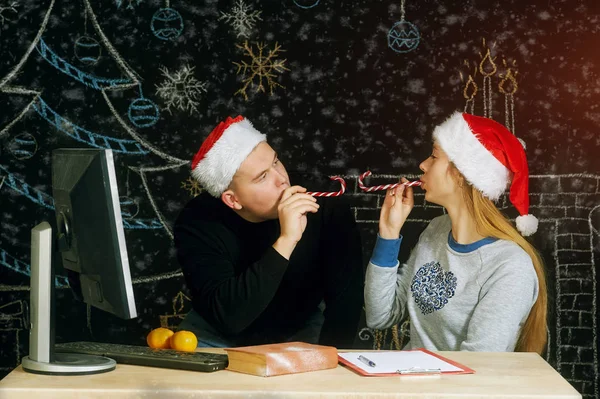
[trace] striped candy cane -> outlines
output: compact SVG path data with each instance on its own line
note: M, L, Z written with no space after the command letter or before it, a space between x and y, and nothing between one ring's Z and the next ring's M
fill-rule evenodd
M345 193L346 187L346 183L343 178L342 178L338 176L334 176L330 177L331 180L338 181L341 185L341 189L337 192L307 192L306 194L310 195L314 197L335 197L340 196Z
M401 185L404 185L408 187L417 186L421 186L422 182L418 180L410 182L389 184L367 187L363 184L363 179L371 175L371 171L367 171L359 176L358 181L358 185L361 190L367 192L379 191L386 190L397 187Z

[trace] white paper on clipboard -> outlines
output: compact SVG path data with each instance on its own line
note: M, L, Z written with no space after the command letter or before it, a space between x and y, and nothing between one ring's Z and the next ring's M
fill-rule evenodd
M472 370L431 352L417 349L408 351L368 351L346 352L339 352L338 355L344 363L367 374L398 374L402 372L435 371L442 373L472 373ZM374 363L374 366L368 365L364 360L365 358ZM359 356L363 356L363 360L359 360Z

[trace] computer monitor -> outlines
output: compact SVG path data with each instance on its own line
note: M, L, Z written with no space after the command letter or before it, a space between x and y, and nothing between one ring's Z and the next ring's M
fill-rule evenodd
M115 360L96 356L54 352L54 252L59 251L63 266L67 270L70 285L76 295L88 304L126 319L131 319L137 316L123 227L112 151L93 149L58 149L53 151L52 162L52 181L57 231L53 232L49 223L43 222L32 229L31 257L30 354L22 359L22 366L26 371L45 374L88 374L109 371L115 368Z

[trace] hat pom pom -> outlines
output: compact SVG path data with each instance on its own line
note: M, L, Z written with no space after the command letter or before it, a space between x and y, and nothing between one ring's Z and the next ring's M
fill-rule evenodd
M538 219L534 216L530 214L519 216L516 219L516 226L520 233L524 236L529 236L533 234L537 231L538 227Z

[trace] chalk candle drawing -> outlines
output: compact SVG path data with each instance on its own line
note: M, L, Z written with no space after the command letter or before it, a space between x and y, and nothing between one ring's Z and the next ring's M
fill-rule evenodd
M195 67L190 67L189 65L185 65L175 72L171 72L165 67L160 67L164 80L160 85L157 85L157 95L164 100L168 112L172 115L172 107L181 111L188 111L190 115L194 112L198 112L199 101L202 94L207 92L207 83L199 81L194 77L194 71Z
M473 74L469 74L467 80L463 89L463 96L466 100L464 110L465 114L466 113L474 114L474 108L475 102L474 100L478 92L478 86L474 79L477 73L477 67L475 67ZM464 78L462 72L459 71L461 80L464 82ZM468 66L467 59L463 62Z
M412 23L405 20L405 0L401 0L401 19L392 26L388 33L388 47L398 53L407 53L416 49L420 41L420 33L417 27Z
M184 22L180 13L174 9L170 7L170 1L167 0L164 7L155 12L151 20L151 31L158 39L166 41L176 41L184 30Z
M515 111L515 96L518 89L516 61L514 60L509 64L503 57L502 62L504 70L500 73L495 61L499 55L492 57L492 50L496 48L495 42L491 48L487 47L484 55L479 51L480 62L476 64L473 73L468 75L468 79L465 81L463 73L459 71L461 81L464 83L463 92L463 96L466 101L464 111L472 114L476 114L474 104L480 89L475 80L478 73L483 77L482 88L483 116L488 118L495 119L493 112L493 90L492 79L496 74L499 79L497 87L499 93L504 96L504 125L516 136ZM466 59L462 62L468 69L471 65L470 62ZM518 139L525 149L527 144L520 137ZM486 45L485 38L481 40L485 49Z
M516 134L515 129L515 119L514 112L515 108L514 103L514 96L518 89L518 84L516 78L518 71L513 72L513 68L516 66L516 61L513 61L512 66L508 66L506 60L503 60L503 64L506 69L506 73L498 75L502 79L498 85L499 91L504 95L505 101L505 126L514 134Z
M281 49L281 46L276 42L273 49L268 49L266 52L267 45L263 43L256 43L256 49L246 41L243 46L235 45L244 51L244 55L250 58L250 62L242 61L233 63L237 68L237 74L243 76L243 86L234 94L243 96L245 100L248 100L247 90L252 83L256 86L256 93L261 92L266 93L266 86L272 96L275 87L286 88L276 81L277 75L290 70L284 67L286 60L278 59L279 53L286 51Z
M227 23L231 25L235 32L237 37L249 38L256 22L260 20L261 11L252 11L252 8L246 4L244 0L237 0L231 11L227 13L223 12L220 13L219 21L223 20Z
M492 88L491 77L497 73L497 67L495 61L496 57L491 56L491 49L488 47L484 56L480 55L483 58L479 64L479 71L483 77L483 91L484 117L493 118L493 113ZM483 45L486 46L484 38L483 40Z

